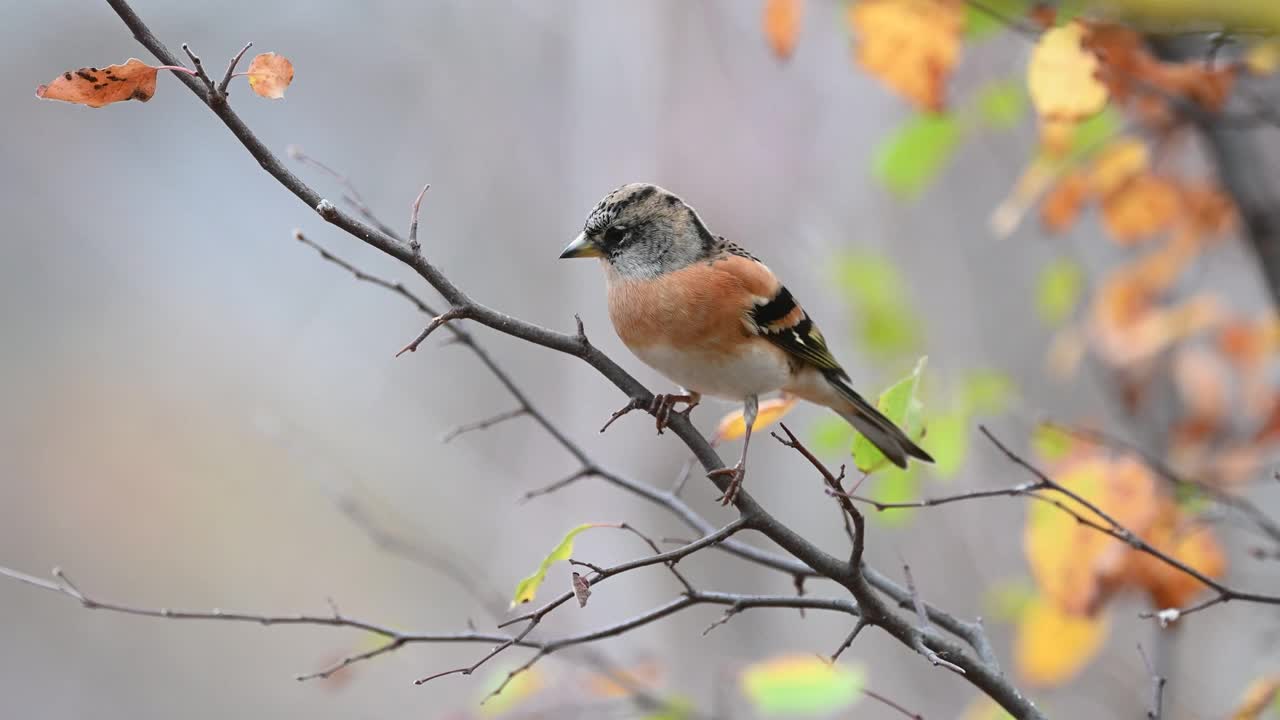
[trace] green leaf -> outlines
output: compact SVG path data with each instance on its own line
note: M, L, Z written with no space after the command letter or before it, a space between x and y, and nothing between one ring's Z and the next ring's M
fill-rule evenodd
M1076 127L1070 148L1065 158L1065 162L1073 162L1101 148L1105 142L1118 134L1122 126L1122 122L1118 113L1110 107L1106 107L1100 112L1079 123Z
M511 607L530 602L535 598L538 589L544 580L551 565L558 561L568 560L572 555L576 536L588 529L599 527L617 527L611 524L599 523L590 523L580 525L570 530L548 555L543 559L538 569L531 575L521 580L518 584L511 603Z
M1037 456L1047 462L1054 462L1064 458L1070 450L1072 439L1068 434L1050 425L1042 423L1036 426L1032 432L1031 444Z
M853 441L854 431L847 421L835 415L826 415L814 423L810 430L810 447L819 454L829 454L844 453Z
M691 700L681 697L666 700L663 707L643 717L643 720L687 720L695 716L696 706Z
M919 501L921 494L919 477L917 471L919 465L914 463L905 469L890 466L876 475L870 491L874 499L883 503L907 503ZM914 518L917 510L910 508L895 508L871 513L872 520L887 527L902 527L908 525Z
M970 41L983 39L1007 28L1007 21L1017 22L1025 18L1032 0L984 0L979 8L976 3L966 3L965 35Z
M1007 129L1017 126L1026 116L1028 108L1028 94L1023 82L1010 79L988 82L979 92L977 99L977 106L982 119L988 126L998 129Z
M829 663L813 655L795 655L781 657L747 666L740 678L741 688L758 713L765 715L825 715L850 707L860 699L865 685L865 672L861 667Z
M927 361L927 357L921 357L911 374L891 386L881 394L877 406L882 413L901 428L913 439L917 440L923 435L922 405L917 396L920 378ZM855 438L852 449L855 464L859 470L865 473L872 473L890 463L881 451L864 436L859 433Z
M1065 259L1057 259L1046 266L1040 271L1037 283L1036 302L1041 319L1050 326L1058 326L1070 316L1078 304L1084 285L1084 273L1078 264L1073 261Z
M874 175L888 189L904 198L915 197L933 179L947 162L961 139L963 132L953 116L948 114L920 114L896 130L880 144L875 155Z
M932 417L928 425L928 432L923 441L924 447L935 459L935 474L944 478L952 477L962 466L968 449L968 435L967 431L970 418L969 413L956 411L944 415Z
M1028 578L1018 578L998 581L989 587L983 595L983 615L1003 622L1012 623L1018 622L1026 609L1039 592Z
M855 309L859 322L859 346L863 351L888 359L912 352L918 347L921 334L919 322L909 305L903 292L906 285L896 266L882 255L871 253L851 253L841 259L837 267L838 282Z
M1003 412L1013 394L1013 384L1010 378L1005 374L994 371L973 371L963 379L960 391L960 406L967 413L991 415Z

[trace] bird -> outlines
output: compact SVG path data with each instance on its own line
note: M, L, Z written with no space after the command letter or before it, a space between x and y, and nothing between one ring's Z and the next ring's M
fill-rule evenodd
M709 475L729 478L719 502L727 506L734 501L745 476L748 449L761 395L778 391L832 409L899 467L906 467L909 457L931 463L934 459L852 387L850 377L834 357L817 326L788 289L763 262L738 245L712 233L695 210L672 192L650 183L630 183L611 191L592 208L580 233L564 249L559 258L599 258L606 274L608 313L616 333L634 356L680 387L679 393L659 394L643 408L654 414L660 434L674 413L687 417L704 395L742 403L746 430L741 455L734 467L713 470ZM642 406L634 401L609 420ZM686 407L677 413L673 408L682 402Z

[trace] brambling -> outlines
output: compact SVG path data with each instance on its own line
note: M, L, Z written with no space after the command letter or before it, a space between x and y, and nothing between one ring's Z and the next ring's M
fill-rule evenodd
M589 214L582 232L562 251L560 258L599 257L606 271L609 316L621 340L641 360L681 387L680 394L659 395L645 408L654 414L661 433L677 403L684 403L686 417L705 395L743 402L746 433L737 465L711 472L730 476L730 482L720 501L727 506L733 500L744 478L747 452L761 394L779 391L831 408L882 451L895 464L905 468L908 456L932 463L934 459L850 386L850 378L832 355L819 329L768 267L739 246L711 233L694 209L670 192L652 184L634 183L620 187L603 198ZM612 418L637 407L631 403Z

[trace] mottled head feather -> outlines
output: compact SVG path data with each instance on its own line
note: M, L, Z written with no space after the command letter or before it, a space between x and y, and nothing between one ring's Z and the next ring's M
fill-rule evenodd
M658 186L645 183L632 183L618 188L604 197L589 214L584 227L585 236L599 248L605 259L618 274L627 277L654 277L708 258L716 251L719 242L708 230L695 211L677 196Z

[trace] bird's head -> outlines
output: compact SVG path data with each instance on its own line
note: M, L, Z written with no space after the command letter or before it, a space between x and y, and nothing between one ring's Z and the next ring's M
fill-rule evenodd
M600 257L620 276L632 278L654 277L681 268L708 257L717 243L693 209L672 193L655 185L644 183L632 183L621 187L606 195L589 214L582 231L561 253L560 258Z

